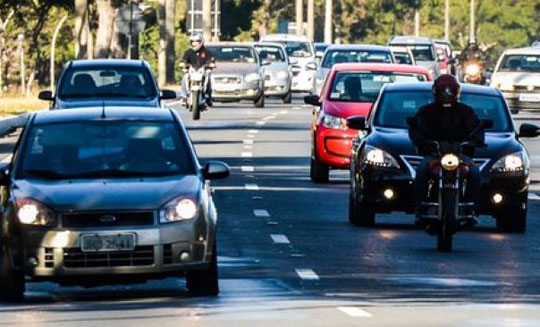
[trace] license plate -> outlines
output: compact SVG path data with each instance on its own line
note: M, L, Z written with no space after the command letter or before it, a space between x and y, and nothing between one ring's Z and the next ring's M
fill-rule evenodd
M134 233L126 233L122 234L85 234L81 235L81 250L84 252L96 252L119 251L125 251L134 250L136 241L136 237Z
M519 101L524 102L540 102L540 94L520 94L519 99Z
M236 91L238 88L238 86L233 84L218 84L220 85L215 85L214 88L219 91Z

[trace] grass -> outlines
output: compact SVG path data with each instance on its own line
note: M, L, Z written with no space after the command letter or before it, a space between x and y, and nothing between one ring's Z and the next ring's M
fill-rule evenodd
M0 117L4 116L15 115L49 108L49 102L40 100L35 96L22 97L18 97L6 96L0 98Z

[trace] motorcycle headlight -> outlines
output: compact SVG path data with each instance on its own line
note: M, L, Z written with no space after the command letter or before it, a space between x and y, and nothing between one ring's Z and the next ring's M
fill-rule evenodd
M50 209L44 205L39 202L32 199L21 199L17 201L16 205L17 213L17 217L20 223L27 225L46 226L50 227L56 225L56 220L54 212Z
M469 64L465 69L465 73L468 75L475 75L479 74L480 70L480 69L479 65L475 64Z
M387 168L394 168L399 169L400 167L399 163L395 159L394 157L385 151L382 150L375 147L370 146L366 146L363 151L362 160L365 163L372 166Z
M320 118L320 125L321 125L326 128L335 129L345 129L346 127L346 120L342 118L334 116L327 114L322 114Z
M288 79L289 75L288 71L278 71L276 75L277 79L284 80Z
M494 172L516 172L524 170L528 164L528 159L524 152L517 152L505 156L501 158L492 166L491 171Z
M259 73L252 73L245 75L244 80L245 78L245 81L250 83L257 82L261 79L261 77Z
M459 165L459 159L456 155L452 154L445 154L441 159L441 165L444 169L449 171L453 171L457 169Z
M198 212L198 207L196 203L193 199L182 197L174 200L165 205L160 211L160 223L168 223L181 221L185 221L193 219L197 216Z

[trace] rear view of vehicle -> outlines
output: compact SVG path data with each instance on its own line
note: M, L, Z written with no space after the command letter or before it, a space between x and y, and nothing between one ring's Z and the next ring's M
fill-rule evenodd
M253 101L255 107L264 107L264 91L263 70L257 53L254 47L248 44L234 43L218 43L206 45L211 52L216 62L216 67L212 72L211 78L212 100L219 102L235 102L243 100Z
M397 63L399 64L416 65L413 54L407 47L395 46L390 47L390 48L392 52Z
M540 48L531 47L531 48L514 49L505 51L499 59L491 79L491 86L500 89L504 96L513 113L521 111L540 111Z
M434 79L441 73L440 71L439 62L434 42L429 38L425 37L407 36L393 36L387 44L391 47L398 46L405 47L411 51L414 57L416 64L426 68Z
M291 103L292 97L291 91L292 81L292 74L290 70L291 65L284 46L278 43L259 43L254 45L259 55L260 60L264 65L264 94L268 97L278 97L282 99L284 103Z
M301 36L286 34L270 34L262 37L260 42L274 42L283 44L286 48L287 54L293 63L292 71L293 75L292 82L292 91L299 93L311 93L313 88L313 84L315 73L317 69L317 62L313 45L306 36Z

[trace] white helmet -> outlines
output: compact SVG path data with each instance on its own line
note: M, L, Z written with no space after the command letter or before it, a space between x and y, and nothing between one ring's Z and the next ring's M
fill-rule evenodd
M202 34L200 33L193 33L189 38L189 43L192 50L197 51L204 45L204 39Z

